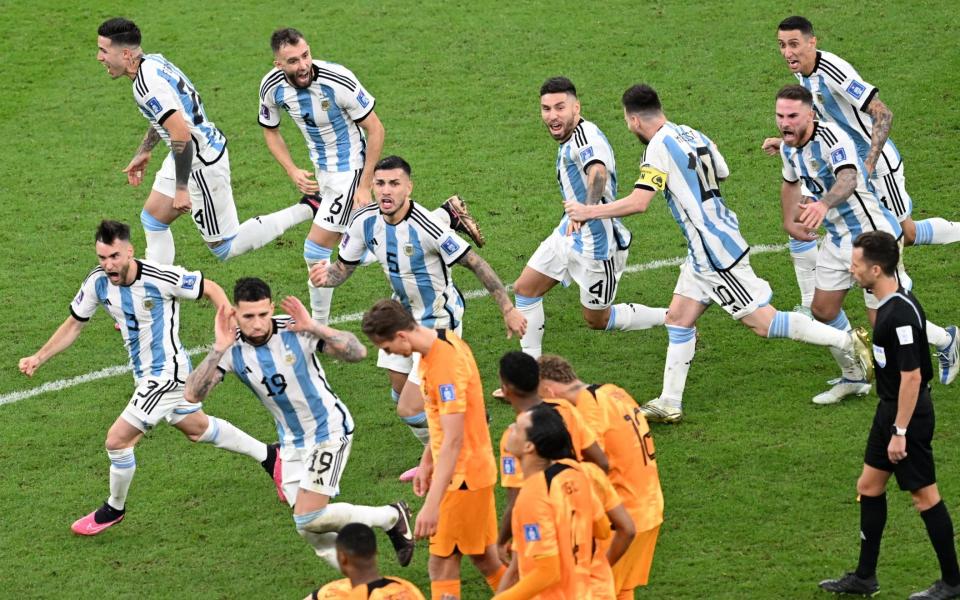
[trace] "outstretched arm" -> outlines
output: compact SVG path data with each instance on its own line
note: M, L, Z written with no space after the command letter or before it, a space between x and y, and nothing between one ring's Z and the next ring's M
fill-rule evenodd
M234 343L236 336L236 331L232 323L234 311L228 304L218 306L215 318L215 341L209 353L197 368L191 372L186 381L184 395L187 400L194 403L202 402L216 385L222 381L223 377L221 371L217 368L223 355Z
M76 340L86 323L75 318L71 314L51 336L47 342L34 354L28 357L21 358L19 362L19 370L27 376L32 376L40 366L57 354L69 347Z
M504 286L500 279L489 264L481 257L474 252L468 251L458 263L472 271L477 278L488 291L497 303L499 307L507 329L507 337L511 338L514 333L521 337L526 332L526 318L514 307Z
M123 172L127 174L128 182L130 185L137 186L142 183L145 170L151 156L153 147L161 140L160 135L151 124L148 128L144 137L134 156Z
M364 359L367 354L366 348L352 332L335 329L319 323L311 318L303 303L296 297L288 296L281 303L282 310L292 317L293 322L288 325L288 329L295 332L307 332L321 339L324 343L323 352L338 359L348 362L358 362Z
M608 218L628 216L632 214L645 212L656 193L654 190L643 188L634 188L630 195L611 203L588 206L574 201L568 201L563 204L567 214L572 220L585 221L592 219Z

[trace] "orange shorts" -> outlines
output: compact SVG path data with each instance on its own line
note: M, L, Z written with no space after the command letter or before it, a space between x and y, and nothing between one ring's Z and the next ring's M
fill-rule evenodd
M660 526L637 533L632 543L623 556L612 567L615 583L615 587L618 591L631 590L638 586L643 586L647 584Z
M446 557L457 551L465 555L482 555L487 547L495 543L497 534L497 520L493 485L476 490L447 490L441 502L437 532L430 539L429 547L431 555Z

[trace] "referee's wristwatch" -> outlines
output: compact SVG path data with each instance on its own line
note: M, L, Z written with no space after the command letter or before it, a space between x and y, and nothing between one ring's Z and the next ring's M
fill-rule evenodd
M906 436L907 432L907 428L898 427L895 423L892 427L892 434L895 436Z

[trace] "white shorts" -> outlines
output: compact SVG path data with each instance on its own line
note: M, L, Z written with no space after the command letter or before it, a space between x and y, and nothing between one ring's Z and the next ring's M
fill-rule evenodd
M316 180L319 186L320 206L312 222L319 227L326 230L343 234L347 229L352 211L354 195L361 179L362 169L340 172L316 172Z
M912 200L906 190L903 163L896 170L882 176L875 174L871 181L881 199L884 206L894 215L898 222L902 222L911 216L912 210Z
M145 433L157 425L161 420L165 420L172 425L176 424L187 416L201 410L203 403L191 403L184 399L184 384L171 379L147 377L137 381L137 387L128 404L121 414L122 418L136 428Z
M352 434L340 434L316 445L305 448L298 448L291 446L283 446L280 450L283 489L290 505L295 506L298 490L303 489L332 498L339 494L339 486L350 453L352 442Z
M833 241L828 238L823 241L820 246L815 274L816 280L815 288L825 291L840 291L852 289L856 282L849 270L852 263L852 241L850 235L841 239L841 245L837 246ZM903 265L902 258L903 242L901 237L898 241L901 259L898 265L897 275L901 285L907 290L912 289L912 282ZM873 294L867 290L863 290L865 304L868 309L875 309L879 307L879 302Z
M617 287L627 262L628 250L618 250L607 260L590 259L574 251L565 236L555 229L551 235L542 242L528 261L527 266L544 275L561 283L566 287L575 282L580 290L580 302L585 308L593 310L602 310L611 306L615 299Z
M377 366L386 369L400 373L406 373L408 382L418 387L421 383L418 372L421 353L414 352L408 357L392 354L380 349L378 353ZM462 335L462 319L460 325L454 330L458 337Z
M188 186L191 202L191 217L205 242L216 242L235 237L240 229L237 212L232 193L229 157L228 152L225 148L222 156L213 164L192 169ZM172 152L165 159L155 177L152 189L173 199L176 189L176 171Z
M772 291L767 281L757 276L749 263L749 256L745 256L733 268L723 271L708 271L697 273L691 262L686 261L682 264L677 282L673 293L695 300L705 305L716 303L734 318L738 320L750 315L759 308L769 304L772 298Z

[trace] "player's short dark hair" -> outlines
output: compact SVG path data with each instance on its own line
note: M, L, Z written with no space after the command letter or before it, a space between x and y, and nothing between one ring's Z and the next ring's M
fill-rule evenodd
M233 298L234 305L242 301L249 302L256 302L265 299L272 299L272 294L270 286L264 281L255 277L245 277L237 280L234 287Z
M539 379L547 379L561 383L570 383L579 380L571 364L565 358L555 355L543 355L537 359L539 371Z
M117 17L104 21L98 28L98 35L110 39L112 43L125 46L136 47L141 45L141 32L134 22L122 17Z
M642 83L633 85L624 92L621 99L622 104L625 110L629 113L641 114L648 113L657 113L662 111L662 106L658 94L651 86Z
M528 410L531 418L531 424L526 433L526 437L534 446L538 456L549 460L570 459L575 458L571 437L563 419L557 410L549 404L542 403Z
M276 30L272 33L270 42L272 51L276 54L284 45L295 45L300 42L304 38L300 31L294 28L282 28Z
M374 167L374 172L381 170L385 170L400 169L404 171L408 177L412 175L412 170L410 164L404 159L396 155L390 155L379 160Z
M894 236L887 232L881 231L870 231L861 234L853 241L853 248L861 248L865 261L872 265L878 265L886 276L895 276L900 258L899 247Z
M411 313L404 308L398 301L390 299L384 299L375 303L373 307L364 314L361 323L361 329L366 336L375 341L388 341L394 339L399 331L413 331L416 327L416 322Z
M499 363L499 373L503 380L519 390L520 392L529 394L537 390L539 383L539 369L536 359L526 353L518 351L510 351L502 356Z
M575 86L571 80L562 76L555 76L547 79L540 87L540 96L552 93L567 93L577 98L577 91Z
M779 99L795 100L800 101L804 104L811 107L813 106L813 97L811 92L803 86L798 84L789 84L781 88L778 92L776 98Z
M814 31L813 24L805 17L796 15L788 17L779 23L778 27L778 31L791 31L798 30L803 34L807 36L814 36Z
M346 525L337 532L336 548L348 556L364 559L373 559L376 555L377 550L376 537L375 533L371 527L361 523L354 522Z
M118 221L106 220L102 220L97 228L95 236L95 241L103 243L107 245L112 245L116 240L130 242L130 229L129 225Z

